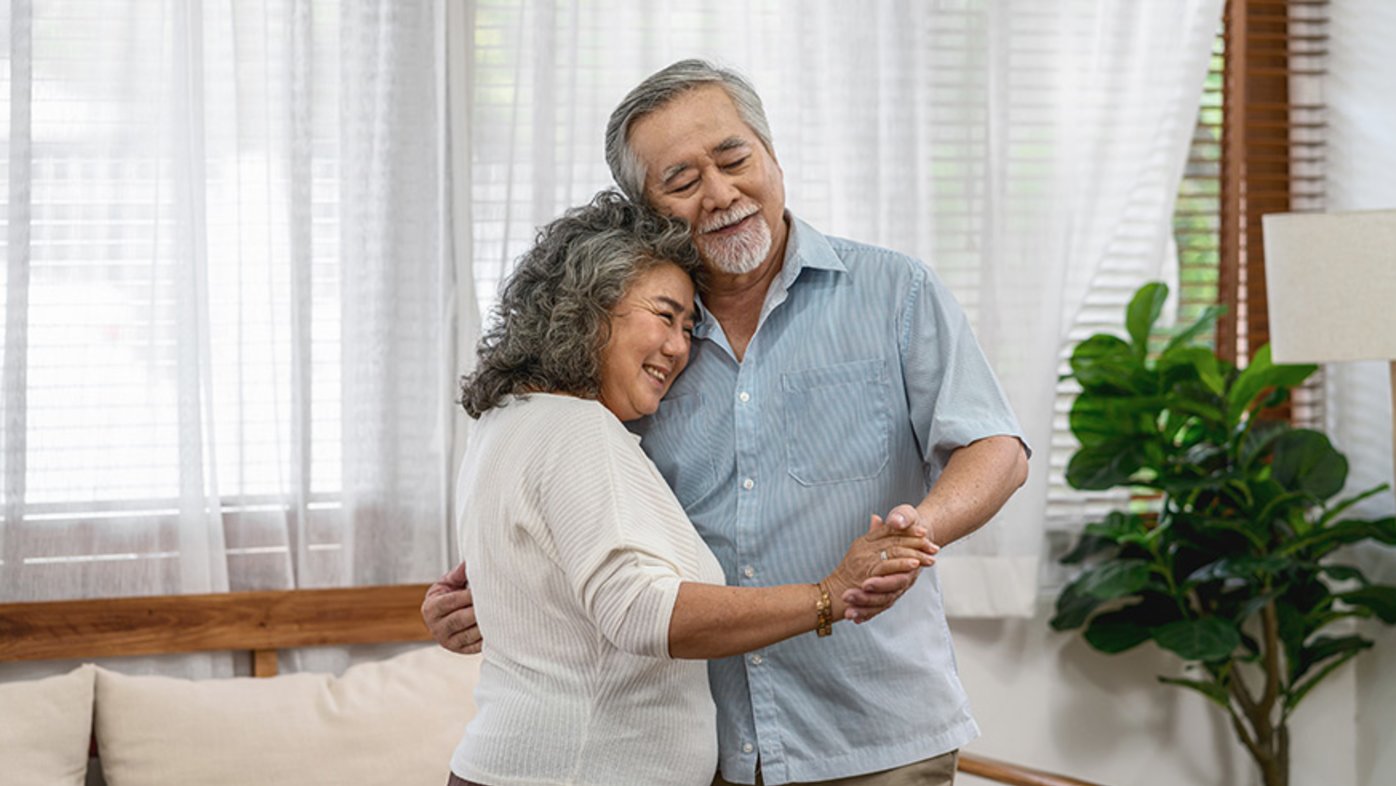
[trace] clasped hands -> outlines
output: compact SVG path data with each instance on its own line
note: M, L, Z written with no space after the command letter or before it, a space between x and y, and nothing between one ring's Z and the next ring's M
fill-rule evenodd
M903 504L891 510L885 520L873 514L868 532L853 542L841 564L826 580L833 602L834 616L862 623L891 607L916 581L921 568L933 566L940 547L933 542L927 526L921 523L919 511L914 506Z

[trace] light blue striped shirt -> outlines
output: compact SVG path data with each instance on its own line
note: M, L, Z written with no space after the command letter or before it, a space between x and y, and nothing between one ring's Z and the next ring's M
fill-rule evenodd
M791 227L783 269L768 291L758 327L740 364L719 325L709 316L697 325L690 362L655 415L631 425L734 585L758 586L817 581L836 568L852 539L866 531L869 518L902 503L918 504L954 449L986 436L1022 433L958 305L924 264L900 253L825 236L786 213ZM717 709L722 775L731 782L753 783L758 760L765 784L827 780L902 766L956 749L979 734L958 678L937 578L932 568L892 609L865 625L839 624L828 639L808 633L753 653L710 662L709 674Z

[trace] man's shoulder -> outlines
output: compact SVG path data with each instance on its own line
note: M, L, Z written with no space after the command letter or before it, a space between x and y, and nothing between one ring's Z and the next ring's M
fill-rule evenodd
M847 270L854 273L864 271L879 273L883 275L904 279L920 280L925 278L929 272L929 267L924 261L912 255L889 248L834 235L824 234L810 228L818 237L822 239Z

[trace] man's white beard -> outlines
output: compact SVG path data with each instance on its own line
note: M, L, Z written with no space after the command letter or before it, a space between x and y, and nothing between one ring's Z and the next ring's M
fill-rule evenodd
M765 261L771 250L772 238L769 226L757 212L756 221L730 237L721 237L705 234L699 235L697 244L702 255L711 265L728 274L739 275L752 272Z

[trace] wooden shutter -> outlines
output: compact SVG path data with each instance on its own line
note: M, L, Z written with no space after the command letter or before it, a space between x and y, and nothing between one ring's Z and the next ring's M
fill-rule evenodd
M1230 308L1217 328L1217 348L1225 358L1246 360L1269 339L1261 218L1265 213L1320 210L1324 207L1324 111L1320 88L1327 46L1327 0L1228 0L1225 14L1220 229L1219 300Z

